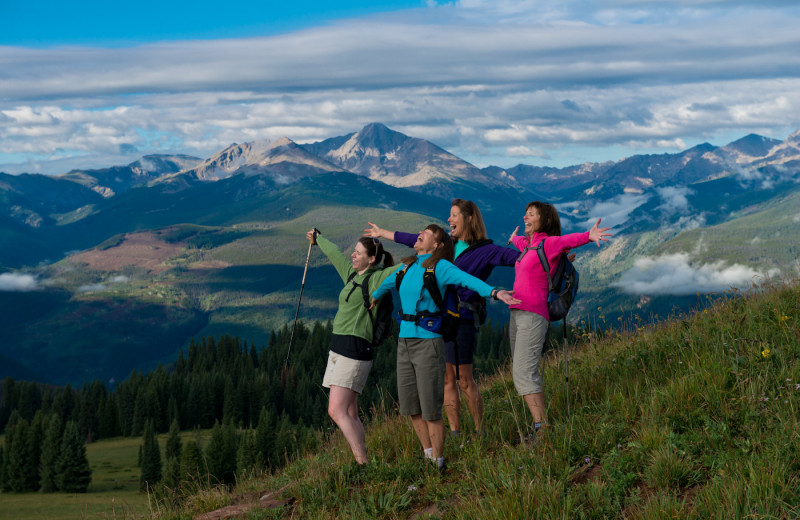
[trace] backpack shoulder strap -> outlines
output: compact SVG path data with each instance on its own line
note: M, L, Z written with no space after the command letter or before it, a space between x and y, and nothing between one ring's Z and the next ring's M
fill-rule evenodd
M411 264L404 264L404 266L396 272L396 290L400 291L399 290L401 283L407 271Z
M428 267L423 275L423 287L428 290L429 294L440 311L444 311L444 301L435 278L435 267Z
M545 252L544 248L544 244L546 239L543 239L535 248L537 252L540 262L548 278L549 285L549 289L551 292L554 288L554 282L550 272L550 265Z

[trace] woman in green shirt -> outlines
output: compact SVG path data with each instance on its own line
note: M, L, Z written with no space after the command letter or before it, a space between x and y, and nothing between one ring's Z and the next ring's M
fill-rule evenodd
M329 259L345 284L339 295L339 306L333 322L333 331L327 367L323 380L323 386L330 389L328 413L343 433L350 446L357 463L362 464L367 462L364 427L359 418L357 400L365 385L374 357L372 340L374 316L370 316L368 307L364 305L362 286L366 282L370 295L396 269L392 268L393 259L390 253L384 250L379 240L361 236L349 258L334 244L321 235L318 230L312 229L306 234L307 239L314 241Z

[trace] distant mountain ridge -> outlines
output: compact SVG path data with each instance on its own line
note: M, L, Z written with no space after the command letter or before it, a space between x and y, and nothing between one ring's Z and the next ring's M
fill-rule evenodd
M260 345L292 317L306 253L305 231L315 225L344 250L352 245L368 220L387 228L414 232L430 222L445 223L453 197L474 200L479 206L494 242L504 245L530 200L552 201L559 208L563 233L586 231L599 216L615 233L607 248L580 248L581 294L571 319L582 319L599 307L656 316L693 305L697 299L669 293L673 278L696 276L689 284L720 276L720 291L730 287L724 270L754 276L769 271L789 276L797 270L795 244L800 242L800 131L781 141L752 134L718 148L705 142L676 154L637 155L615 162L589 163L561 168L529 166L478 168L432 143L373 123L354 133L303 145L286 138L230 145L205 159L178 155L147 156L129 165L93 170L76 170L60 176L0 174L0 328L5 333L0 355L15 359L16 374L38 373L41 380L69 380L59 370L120 378L133 367L146 368L171 359L190 338L231 333ZM309 296L303 300L303 319L314 320L331 318L340 284L324 260L314 253L309 272ZM628 294L618 281L632 270L639 285L654 288L646 294ZM513 283L513 269L495 269L490 282L507 288ZM495 319L505 319L501 307L490 306ZM769 252L781 241L789 245L787 251ZM648 271L635 263L642 259L657 267ZM33 290L19 292L21 276ZM724 264L719 264L714 251L725 251ZM394 258L408 254L401 247Z

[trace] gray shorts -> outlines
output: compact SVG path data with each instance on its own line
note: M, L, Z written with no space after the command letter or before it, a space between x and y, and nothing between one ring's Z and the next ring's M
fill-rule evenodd
M512 362L512 370L514 385L519 395L529 395L543 392L543 385L540 373L540 363L550 321L538 314L520 309L510 309L509 331Z
M444 340L440 337L435 339L403 338L398 339L397 362L397 379L400 414L407 416L422 414L422 420L433 421L442 419L442 409L444 398L445 358Z
M326 388L333 386L337 386L347 388L361 394L366 383L373 361L363 361L357 360L329 351L328 361L322 384Z

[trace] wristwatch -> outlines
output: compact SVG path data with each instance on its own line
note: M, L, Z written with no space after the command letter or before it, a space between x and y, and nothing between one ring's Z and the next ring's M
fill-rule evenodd
M490 294L490 295L492 299L497 300L498 300L498 295L497 297L498 292L499 292L497 288L493 288Z

